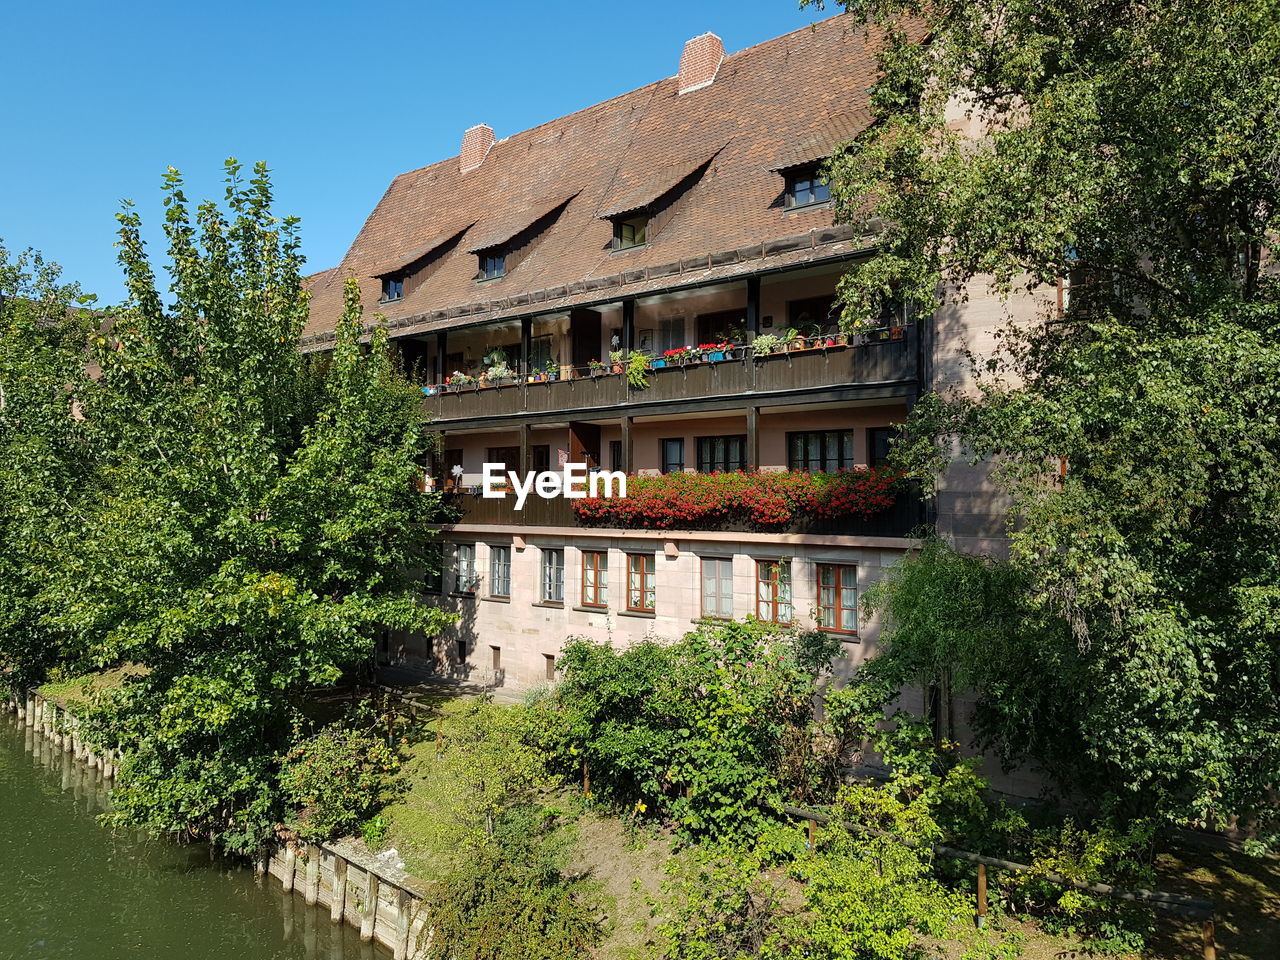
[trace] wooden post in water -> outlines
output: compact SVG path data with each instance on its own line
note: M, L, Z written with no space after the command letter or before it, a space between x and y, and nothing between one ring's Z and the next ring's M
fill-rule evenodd
M315 845L308 845L307 852L306 876L304 892L304 898L307 906L314 906L318 900L320 873L320 848Z
M1215 921L1211 919L1205 922L1202 934L1202 938L1203 960L1217 960L1217 956L1215 938Z
M296 841L291 840L286 843L284 865L284 870L282 878L282 887L285 892L293 891L295 883L297 852Z
M979 862L977 874L977 927L982 928L987 925L988 906L988 886L987 865Z
M379 895L379 879L371 870L366 872L366 885L360 930L360 939L366 943L373 939L377 915Z
M35 719L36 701L34 695L28 695L26 703L25 722L28 727L33 727L35 724Z
M347 886L347 875L348 863L343 857L335 857L334 870L333 893L330 906L331 910L331 921L341 923L344 915Z

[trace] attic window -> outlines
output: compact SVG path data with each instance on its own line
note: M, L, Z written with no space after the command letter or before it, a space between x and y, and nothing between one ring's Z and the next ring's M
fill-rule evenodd
M620 250L642 246L646 244L646 237L649 217L646 213L637 216L615 219L614 224L614 250Z
M818 166L814 165L794 170L787 174L786 206L790 208L805 207L828 202L830 198L829 184L820 174Z
M505 276L506 270L506 258L505 253L498 251L490 251L479 254L479 274L478 279L482 281L495 279Z
M382 283L381 302L397 301L403 298L404 294L404 280L402 275L383 276Z

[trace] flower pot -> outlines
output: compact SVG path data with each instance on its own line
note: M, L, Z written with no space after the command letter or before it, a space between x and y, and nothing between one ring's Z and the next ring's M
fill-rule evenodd
M612 372L615 374L619 374L623 373L624 366L621 362L617 362L612 365Z
M719 362L724 360L727 355L723 352L713 352L708 355L708 360L711 362Z
M897 340L903 339L905 332L905 327L899 327L892 327L890 330L890 339Z
M650 365L652 369L657 369L665 367L667 365L667 361L664 359L653 359Z

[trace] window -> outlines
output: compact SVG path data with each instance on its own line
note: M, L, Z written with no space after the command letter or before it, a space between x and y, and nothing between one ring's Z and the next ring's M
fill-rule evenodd
M867 452L868 462L871 467L879 467L887 464L890 446L895 430L891 427L868 428L867 435Z
M491 664L492 670L497 671L502 670L501 661L501 646L497 645L490 645L491 655Z
M818 431L792 432L787 434L788 448L788 469L813 472L832 472L842 469L849 469L854 466L852 430Z
M562 603L564 595L564 550L557 548L544 548L541 552L541 591L540 595L543 602L552 603Z
M684 468L684 438L667 438L660 440L661 452L661 473L667 473L682 472Z
M532 464L531 469L536 472L542 472L550 470L551 458L551 449L550 445L542 444L530 446Z
M403 277L382 277L382 285L381 300L384 302L393 301L402 299L404 294L403 287Z
M653 612L655 608L655 558L653 554L627 554L627 609L640 612Z
M443 592L444 544L432 543L427 546L424 559L425 568L424 579L424 588L427 593L434 594L439 594Z
M786 203L788 207L797 207L827 202L830 198L829 185L815 166L792 172L788 179Z
M475 549L475 544L458 544L455 549L455 591L461 593L473 593L476 584Z
M746 435L736 435L724 437L697 437L697 469L699 473L732 472L746 469Z
M548 654L544 654L544 661L545 679L550 682L555 680L556 670L556 659L554 655Z
M591 607L606 607L608 602L608 552L584 550L581 554L582 566L581 605Z
M505 254L498 252L490 252L479 255L480 268L479 273L479 280L495 279L504 276L506 271L505 262Z
M701 576L702 596L701 611L703 616L726 619L733 619L733 579L731 558L704 557L701 561Z
M511 547L505 546L490 546L489 550L490 558L490 573L489 590L490 596L499 597L510 597Z
M838 318L840 313L834 309L834 296L822 296L787 302L788 325L795 328L804 336L814 336L816 327L816 334L827 335L839 332Z
M459 639L456 641L457 659L460 664L465 664L468 655L467 642L465 639Z
M779 624L791 624L793 616L792 612L790 562L786 560L759 560L756 565L757 571L756 618L761 621Z
M857 568L849 565L819 564L817 568L818 580L818 614L819 625L828 630L845 633L854 633L857 629Z
M518 445L509 447L496 447L486 448L486 462L501 464L505 483L505 475L511 471L519 472L521 449Z
M646 241L648 218L647 214L614 221L614 249L625 249L644 245Z
M659 320L659 344L658 348L659 354L666 350L675 349L686 346L684 327L685 322L683 317L667 317Z

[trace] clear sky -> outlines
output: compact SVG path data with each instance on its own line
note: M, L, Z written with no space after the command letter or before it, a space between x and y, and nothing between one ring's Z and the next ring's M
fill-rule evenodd
M160 181L168 164L183 171L191 203L221 196L221 163L232 155L247 165L265 159L273 170L278 213L300 216L308 272L335 265L394 175L457 154L464 128L488 122L500 138L675 73L684 40L708 30L720 35L730 53L835 13L799 8L796 0L650 0L624 5L579 2L399 3L170 0L166 2L28 0L4 5L0 85L6 100L0 123L0 241L11 250L34 247L63 265L65 275L110 304L124 296L113 245L119 202L128 197L139 203L154 256L162 253Z

